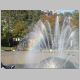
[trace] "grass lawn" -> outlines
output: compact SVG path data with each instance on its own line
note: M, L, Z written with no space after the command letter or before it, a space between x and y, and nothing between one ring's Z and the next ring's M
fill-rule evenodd
M16 48L14 47L1 47L1 50L8 51L16 50Z
M13 51L14 50L15 52L16 48L17 47L1 47L1 50L4 51ZM22 51L28 51L28 48L26 48Z

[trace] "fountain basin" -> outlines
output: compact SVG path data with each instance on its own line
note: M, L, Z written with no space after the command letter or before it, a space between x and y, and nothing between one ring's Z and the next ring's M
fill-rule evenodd
M39 68L51 68L64 69L76 69L77 67L70 61L62 57L50 57L46 59L41 61L39 65Z
M35 69L33 68L37 69L35 68L39 69L42 68L40 69L47 68L55 68L59 69L57 68L62 69L75 69L79 68L78 62L79 64L78 55L79 52L77 51L73 52L75 51L64 51L64 54L60 54L62 55L60 56L57 51L51 51L51 53L48 52L50 51L45 51L45 50L41 53L36 53L35 56L31 56L33 57L30 56L28 56L28 54L26 52L20 51L13 53L15 52L2 52L1 55L1 60L3 64L9 66L10 65L15 66L15 69ZM67 56L71 56L69 55L75 55L71 57L70 57L68 61L66 58ZM28 59L29 57L30 57L29 61ZM76 66L74 65L76 62ZM25 59L26 57L26 61Z

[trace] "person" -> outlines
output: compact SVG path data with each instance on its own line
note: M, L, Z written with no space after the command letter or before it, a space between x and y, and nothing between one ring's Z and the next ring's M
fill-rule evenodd
M16 67L13 65L4 65L1 61L1 68L10 69L14 69Z

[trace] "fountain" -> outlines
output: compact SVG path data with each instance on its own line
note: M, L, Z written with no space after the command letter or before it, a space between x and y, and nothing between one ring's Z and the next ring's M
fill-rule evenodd
M72 30L70 24L70 18L65 18L62 28L62 29L59 41L58 42L58 49L61 54L63 51L63 50L67 50L68 49L67 46L68 45L67 41L69 40L69 36L71 35ZM66 25L65 26L65 24L66 24ZM70 44L70 46L71 46L71 45Z
M59 41L60 35L60 30L59 21L59 17L57 15L55 26L55 30L53 31L54 33L54 40L53 47L54 45L53 50L54 48L58 50Z
M55 28L54 31L52 31L53 29L52 30L48 21L44 21L46 22L44 23L40 20L37 22L33 28L32 32L31 32L23 38L17 48L17 50L24 50L24 48L28 47L27 58L26 57L25 58L25 62L26 60L26 59L29 60L33 59L32 60L35 58L36 54L42 54L40 53L44 54L43 51L43 50L47 51L45 50L49 51L50 54L51 52L52 51L57 50L58 52L58 53L57 57L53 56L45 59L45 60L40 61L40 63L36 66L38 67L33 67L32 65L32 68L77 68L73 65L75 64L69 61L70 58L61 56L64 54L65 56L64 51L65 50L75 50L73 49L78 50L79 48L79 31L78 29L72 30L70 23L70 17L65 17L62 28L61 29L60 31L59 20L59 16L57 16L55 24Z

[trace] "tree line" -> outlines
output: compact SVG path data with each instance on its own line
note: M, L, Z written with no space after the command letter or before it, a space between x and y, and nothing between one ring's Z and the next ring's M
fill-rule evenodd
M4 46L13 46L13 44L15 45L19 43L14 44L13 39L14 38L22 38L25 34L29 33L32 29L34 24L40 19L43 21L48 20L53 28L54 24L55 26L55 20L57 13L53 14L53 13L52 11L48 11L45 13L44 11L38 10L2 10L1 13L1 45ZM62 26L64 16L72 16L72 25L79 27L79 14L78 10L73 11L72 13L70 12L68 12L57 14L60 15L60 23Z

